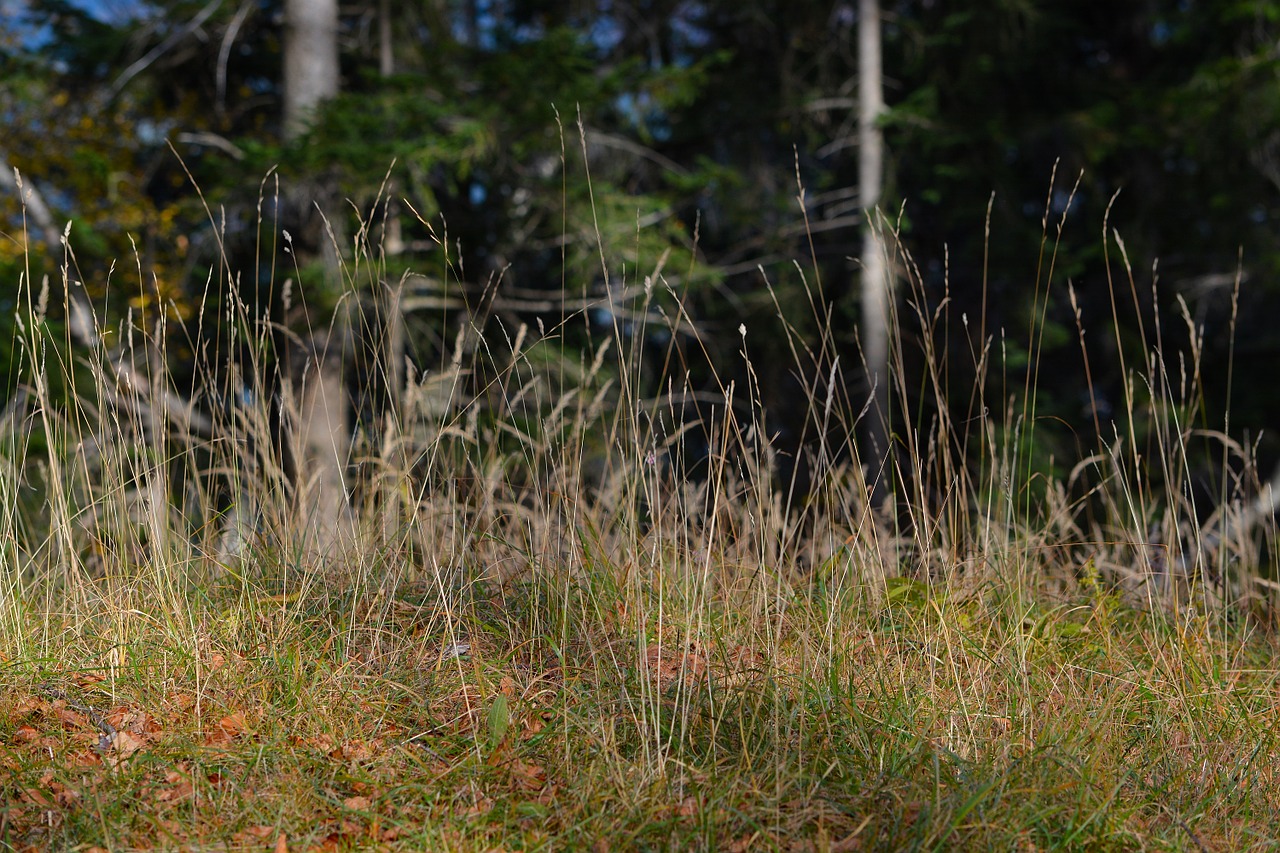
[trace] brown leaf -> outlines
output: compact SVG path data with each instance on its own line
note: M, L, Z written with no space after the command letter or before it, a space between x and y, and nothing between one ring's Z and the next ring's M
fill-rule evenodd
M242 712L236 712L221 718L214 729L206 734L205 741L207 745L226 745L244 733L247 727L245 718Z
M193 795L194 791L192 784L188 781L179 777L170 787L163 788L157 792L156 797L157 801L163 803L169 803L182 801L188 799ZM178 774L168 774L168 776L173 776Z
M82 728L90 726L90 722L84 714L63 708L56 708L56 716L63 725L64 728L69 730Z
M83 767L100 766L103 762L101 756L95 748L77 751L70 754L68 758L68 763L74 766Z
M698 805L697 798L693 796L688 796L681 801L676 810L678 815L682 817L691 817L697 814L698 810Z
M522 721L522 739L528 739L542 732L545 726L545 721L543 715L526 716Z
M243 712L236 712L222 718L218 723L218 728L225 732L230 736L234 737L244 732L247 727L245 718Z
M366 761L373 757L375 749L378 744L374 742L367 743L359 740L355 740L344 744L336 752L340 752L340 757L345 760L350 761L361 762Z
M36 805L43 809L49 809L52 804L49 798L42 792L36 789L24 789L20 793L18 798L20 802L28 803Z
M286 837L284 833L281 833L277 835L274 851L274 853L288 853L288 846Z
M690 653L682 653L669 646L663 646L653 643L646 650L647 668L651 677L662 687L666 687L679 679L687 685L695 684L707 670L707 660L692 647Z
M493 809L495 804L493 800L481 793L475 802L464 811L464 816L469 818L482 816L488 813Z
M21 743L30 743L36 741L39 737L39 731L34 727L30 725L22 725L13 733L14 740Z
M369 797L365 796L353 796L343 800L343 806L347 809L355 811L361 811L368 810L371 805L371 801Z
M510 766L512 777L517 786L525 790L534 791L542 789L546 784L547 777L544 769L537 765L524 762L518 759L512 759Z
M111 739L112 748L117 756L122 759L127 758L142 748L145 744L144 740L131 732L125 731L117 731Z

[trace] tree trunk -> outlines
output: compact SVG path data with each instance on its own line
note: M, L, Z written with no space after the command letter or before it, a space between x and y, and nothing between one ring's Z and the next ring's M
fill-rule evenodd
M294 139L306 128L320 102L337 94L339 89L338 28L338 6L336 0L285 0L285 22L283 88L283 125L285 138Z
M879 226L877 206L880 200L883 168L883 135L878 122L884 109L882 89L881 20L878 0L859 0L858 47L859 73L859 194L866 219L861 257L861 342L873 404L866 418L864 461L870 464L875 481L874 494L878 501L886 492L887 469L881 465L888 455L889 379L889 315L890 283L888 279L883 231Z
M286 377L284 406L294 424L283 452L297 460L295 487L308 553L321 558L338 556L354 542L356 522L345 481L352 442L348 400L343 375L350 348L350 321L347 309L341 309L328 335L315 337L309 342L310 352L304 354L301 376ZM285 139L295 139L308 127L322 102L339 94L338 9L337 0L285 0L285 33L283 79L283 127ZM321 250L334 281L341 281L338 248L322 238ZM342 229L329 209L328 198L314 200L339 235Z
M394 58L392 36L392 18L390 0L380 0L379 11L379 64L380 74L384 77L394 74Z

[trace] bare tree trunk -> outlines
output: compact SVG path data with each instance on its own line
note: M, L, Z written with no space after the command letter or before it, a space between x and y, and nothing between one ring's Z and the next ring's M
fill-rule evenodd
M339 89L339 66L337 40L338 28L338 0L285 0L285 28L283 82L283 125L286 138L294 138L307 126L316 108L323 100L335 96Z
M350 346L350 321L347 310L340 311L327 338L310 341L311 352L304 354L301 376L287 377L282 404L294 425L283 452L296 458L298 504L308 553L320 557L337 556L355 541L356 525L346 483L352 437L348 414L350 407L343 377L344 365ZM283 82L283 126L286 139L294 139L307 128L322 102L339 94L338 0L285 0L285 32ZM321 248L334 281L340 280L338 248L322 238ZM315 201L340 235L341 230L323 198Z
M392 21L390 0L380 0L379 11L379 62L380 74L384 77L394 74L394 59L392 37Z
M348 417L349 403L344 381L342 361L318 351L307 365L299 388L292 394L298 407L296 412L303 465L299 471L296 486L299 508L304 522L305 552L308 556L321 558L341 555L354 545L357 532L355 514L351 504L347 478L348 462L353 442Z
M884 497L886 471L882 472L881 465L889 450L888 429L889 405L889 307L890 291L883 234L877 221L877 206L880 200L883 170L883 135L878 122L884 109L882 89L881 20L878 0L859 0L858 47L859 71L859 194L866 219L861 257L861 341L873 405L867 416L865 456L876 476L875 498Z

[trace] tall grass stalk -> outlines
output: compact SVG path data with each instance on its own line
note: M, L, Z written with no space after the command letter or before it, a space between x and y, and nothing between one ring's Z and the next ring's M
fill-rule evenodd
M0 417L0 772L0 843L16 847L89 841L111 850L143 845L157 831L174 846L253 840L386 845L406 849L536 846L900 848L1262 847L1274 841L1276 718L1262 639L1274 605L1260 537L1245 530L1250 450L1201 423L1200 333L1185 310L1187 352L1176 354L1159 321L1144 326L1141 359L1123 364L1125 408L1062 476L1037 458L1039 360L1052 288L1061 226L1044 244L1023 369L1009 361L1010 338L932 298L899 234L882 223L902 285L892 332L896 417L887 465L871 464L853 443L866 394L818 292L808 294L821 330L814 340L774 297L808 420L807 481L782 479L761 377L746 345L718 388L692 388L688 375L650 375L644 348L698 343L689 314L655 257L626 305L599 297L615 324L580 350L565 343L581 316L475 319L436 333L449 342L435 362L408 366L396 401L341 460L350 536L319 537L310 501L325 498L306 459L295 477L279 452L281 423L305 430L323 362L293 373L269 358L281 331L232 294L219 318L252 356L222 367L196 347L199 400L185 400L171 371L175 319L164 306L108 323L87 311L69 262L56 282L30 287L19 318L22 384ZM372 222L361 220L339 304L373 340L359 352L394 352L415 304L446 304L457 278L386 280ZM1204 533L1190 489L1193 447L1209 433L1222 444L1221 514ZM1077 306L1077 332L1091 395L1098 364ZM1139 313L1135 277L1118 239L1124 281ZM890 504L873 505L877 477L892 485ZM150 818L120 803L147 802ZM1111 281L1116 327L1122 297Z

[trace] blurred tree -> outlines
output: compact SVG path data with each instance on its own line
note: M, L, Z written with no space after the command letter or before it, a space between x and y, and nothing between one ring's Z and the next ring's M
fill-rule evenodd
M295 138L307 129L320 105L338 94L339 85L338 27L339 21L337 0L285 0L284 7L285 32L283 58L283 124L286 138Z
M859 191L857 6L808 0L624 0L554 3L543 0L370 0L338 7L339 91L304 132L283 134L284 0L140 3L129 18L106 19L63 0L31 0L24 27L41 37L0 39L7 157L41 188L59 220L72 216L81 276L96 286L136 241L143 275L133 286L136 307L160 297L182 307L179 282L259 282L284 269L321 315L338 300L319 260L327 235L302 199L331 194L344 234L373 234L384 246L354 281L364 290L424 270L442 309L414 337L436 353L448 351L463 305L483 323L508 306L522 317L560 318L541 295L635 294L657 263L698 324L699 346L666 345L697 386L734 376L745 322L748 355L759 368L773 435L793 449L815 434L814 417L793 401L821 389L833 361L857 365L854 330L862 313L853 295L865 213ZM1237 384L1257 384L1280 342L1265 318L1274 311L1280 102L1276 97L1278 14L1261 0L979 1L960 8L933 0L898 0L883 5L887 162L882 208L904 212L895 223L919 270L922 314L946 304L945 323L912 332L918 342L934 335L954 356L940 396L959 406L999 404L1023 387L1033 348L1024 330L1044 312L1040 365L1062 379L1039 400L1039 413L1092 429L1090 412L1118 408L1126 376L1101 370L1098 400L1087 399L1063 281L1074 282L1098 362L1114 337L1133 358L1145 351L1137 318L1168 310L1181 293L1210 331L1224 330L1230 316L1229 287L1242 248L1246 278ZM1138 287L1112 314L1100 228L1117 188L1109 224L1123 235ZM970 403L974 353L989 335L1001 335L1011 382ZM794 366L774 300L808 341L825 325L837 329L837 352L814 351L812 363ZM1275 422L1279 405L1261 395L1236 401L1237 422ZM590 323L565 326L571 345L623 315L601 310ZM923 386L897 416L928 419L935 395ZM1054 242L1064 219L1052 280L1036 256L1046 232ZM1210 334L1207 368L1211 376L1228 356L1223 334ZM21 239L0 246L8 276L20 272ZM6 192L3 212L10 234L18 234L20 211ZM1073 439L1062 432L1040 450L1068 455ZM1208 401L1210 419L1227 403L1224 388ZM1153 292L1148 271L1159 257L1161 284ZM984 240L984 218L993 190L990 243ZM853 382L832 392L860 397L864 387ZM291 191L271 204L275 180ZM188 171L214 212L206 215Z
M859 199L866 218L861 256L862 343L871 394L875 402L868 419L868 439L865 457L875 471L889 452L888 429L890 410L889 304L892 291L887 269L887 253L878 209L883 175L883 135L879 125L884 109L882 86L881 16L878 0L859 0ZM877 473L875 481L881 493L886 475Z

